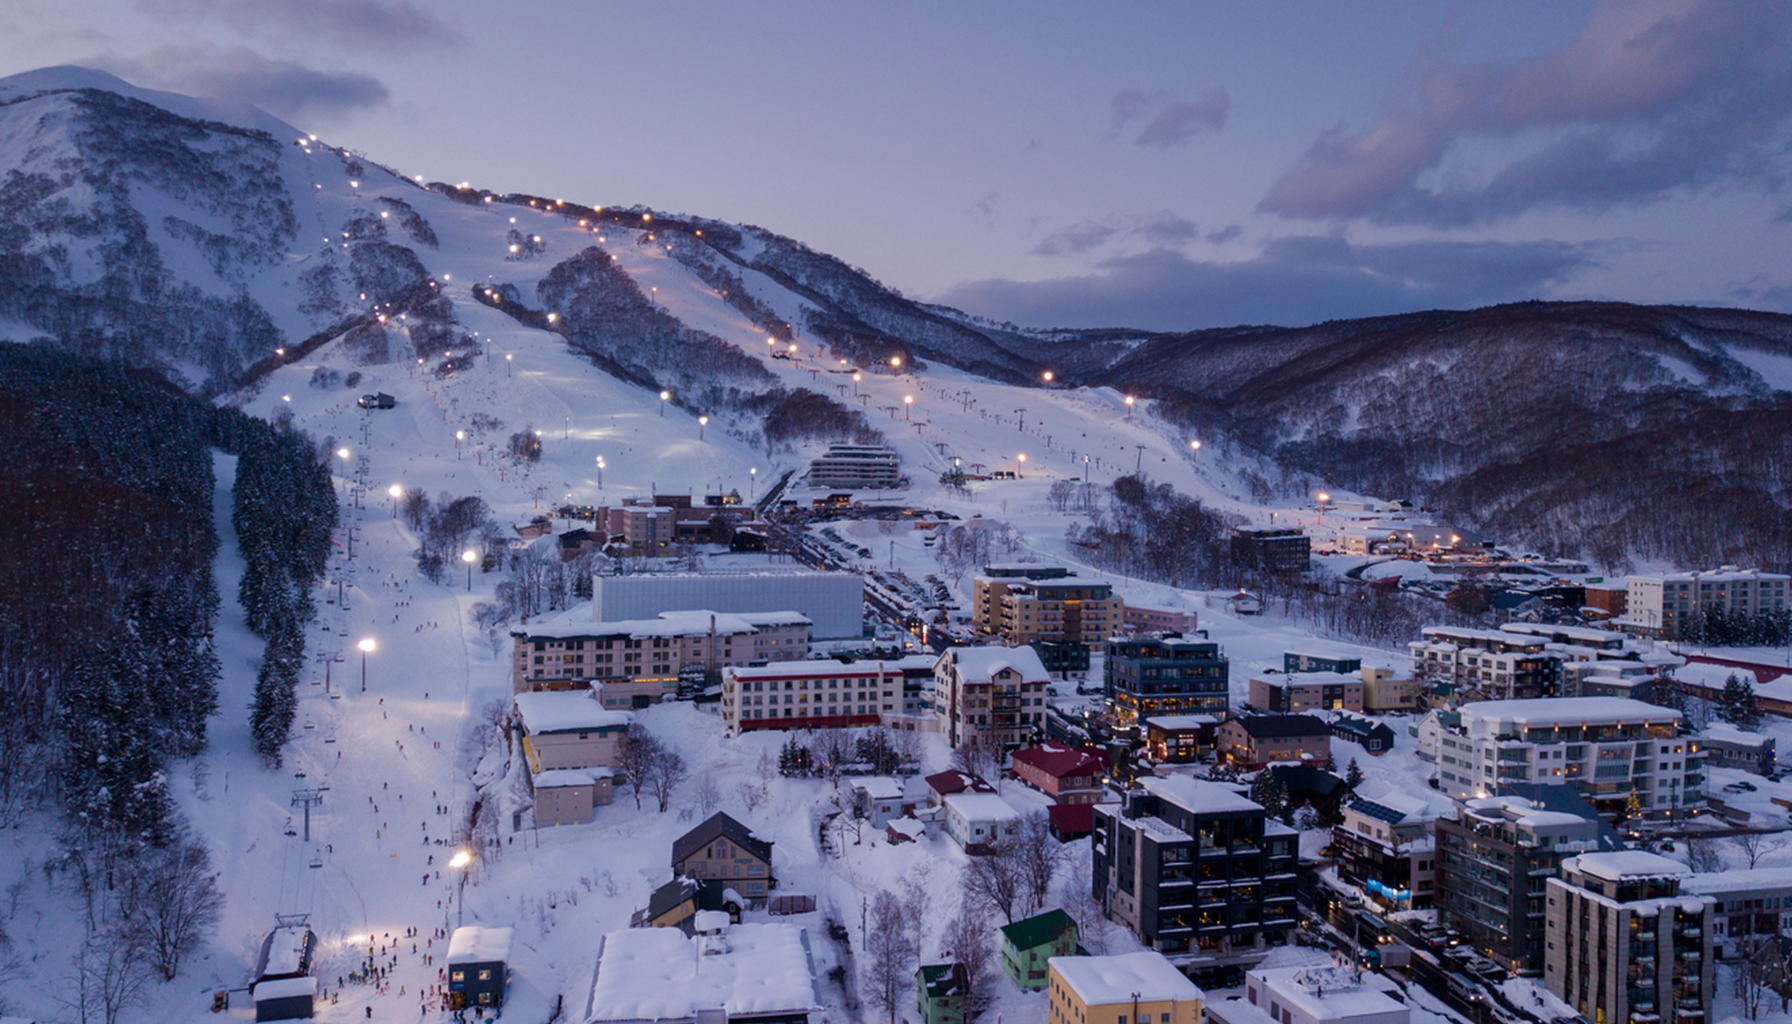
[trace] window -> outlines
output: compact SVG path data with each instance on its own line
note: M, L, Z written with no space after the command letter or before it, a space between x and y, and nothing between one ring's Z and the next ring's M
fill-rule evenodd
M464 972L460 970L451 971L451 981L455 983L460 983L464 982Z
M478 973L478 980L483 981L491 981L491 969L481 969Z

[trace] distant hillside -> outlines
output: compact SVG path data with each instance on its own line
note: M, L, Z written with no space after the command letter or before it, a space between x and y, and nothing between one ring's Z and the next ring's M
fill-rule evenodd
M1792 562L1792 316L1735 310L1597 303L1524 303L1463 312L1434 311L1297 328L1240 328L1155 337L1088 379L1163 400L1166 415L1195 428L1218 429L1270 455L1282 465L1363 492L1441 504L1501 537L1616 562L1624 550L1698 565L1730 560Z

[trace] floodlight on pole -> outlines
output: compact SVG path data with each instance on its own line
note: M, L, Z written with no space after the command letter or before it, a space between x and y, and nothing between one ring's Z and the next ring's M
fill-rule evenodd
M660 415L663 419L665 411L665 405L669 402L671 395L669 391L663 390L658 394L662 403L660 410Z
M697 417L700 429L700 442L704 440L704 429L708 423L709 419L706 415Z
M467 568L467 589L470 594L471 588L471 571L473 564L477 559L477 554L471 549L464 551L461 557L466 564Z
M404 496L405 490L401 484L394 484L389 489L388 493L393 498L392 510L393 518L396 518L396 510L398 501Z
M464 925L464 889L467 875L471 864L474 858L470 850L463 848L456 851L449 862L449 866L460 871L457 887L457 926Z
M361 652L362 684L362 692L366 692L367 654L376 649L376 642L371 638L364 638L356 645Z

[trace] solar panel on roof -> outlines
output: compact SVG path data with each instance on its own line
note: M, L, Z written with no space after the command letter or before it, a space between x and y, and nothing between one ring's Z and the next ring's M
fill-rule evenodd
M1351 803L1351 809L1370 817L1392 824L1397 824L1401 822L1408 816L1404 813L1374 802L1362 799L1357 799Z

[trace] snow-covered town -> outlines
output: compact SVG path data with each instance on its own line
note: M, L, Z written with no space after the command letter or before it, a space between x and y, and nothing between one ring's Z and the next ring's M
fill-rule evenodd
M905 346L898 331L861 345L816 330L819 289L752 265L775 235L642 208L619 210L411 179L260 114L299 242L243 289L331 308L347 319L266 354L201 406L263 424L306 456L337 515L294 594L268 582L266 549L291 492L260 492L268 468L221 427L209 450L216 696L197 743L158 763L147 789L88 784L71 824L0 779L0 1021L492 1021L659 1024L1001 1024L1715 1024L1792 1020L1792 788L1776 745L1792 741L1792 576L1764 567L1538 551L1408 496L1352 493L1324 475L1288 468L1151 395L1043 371L985 373ZM109 89L207 126L235 124L234 108L137 91L98 73L55 68L0 82L0 145L66 96ZM166 800L168 816L108 847L80 838L101 808ZM623 320L648 324L657 350L692 345L679 366L584 343ZM365 292L365 260L390 260L397 240L422 275L404 288ZM105 745L41 770L107 773L119 756ZM170 243L196 276L231 276ZM132 678L153 703L165 680L147 668Z

